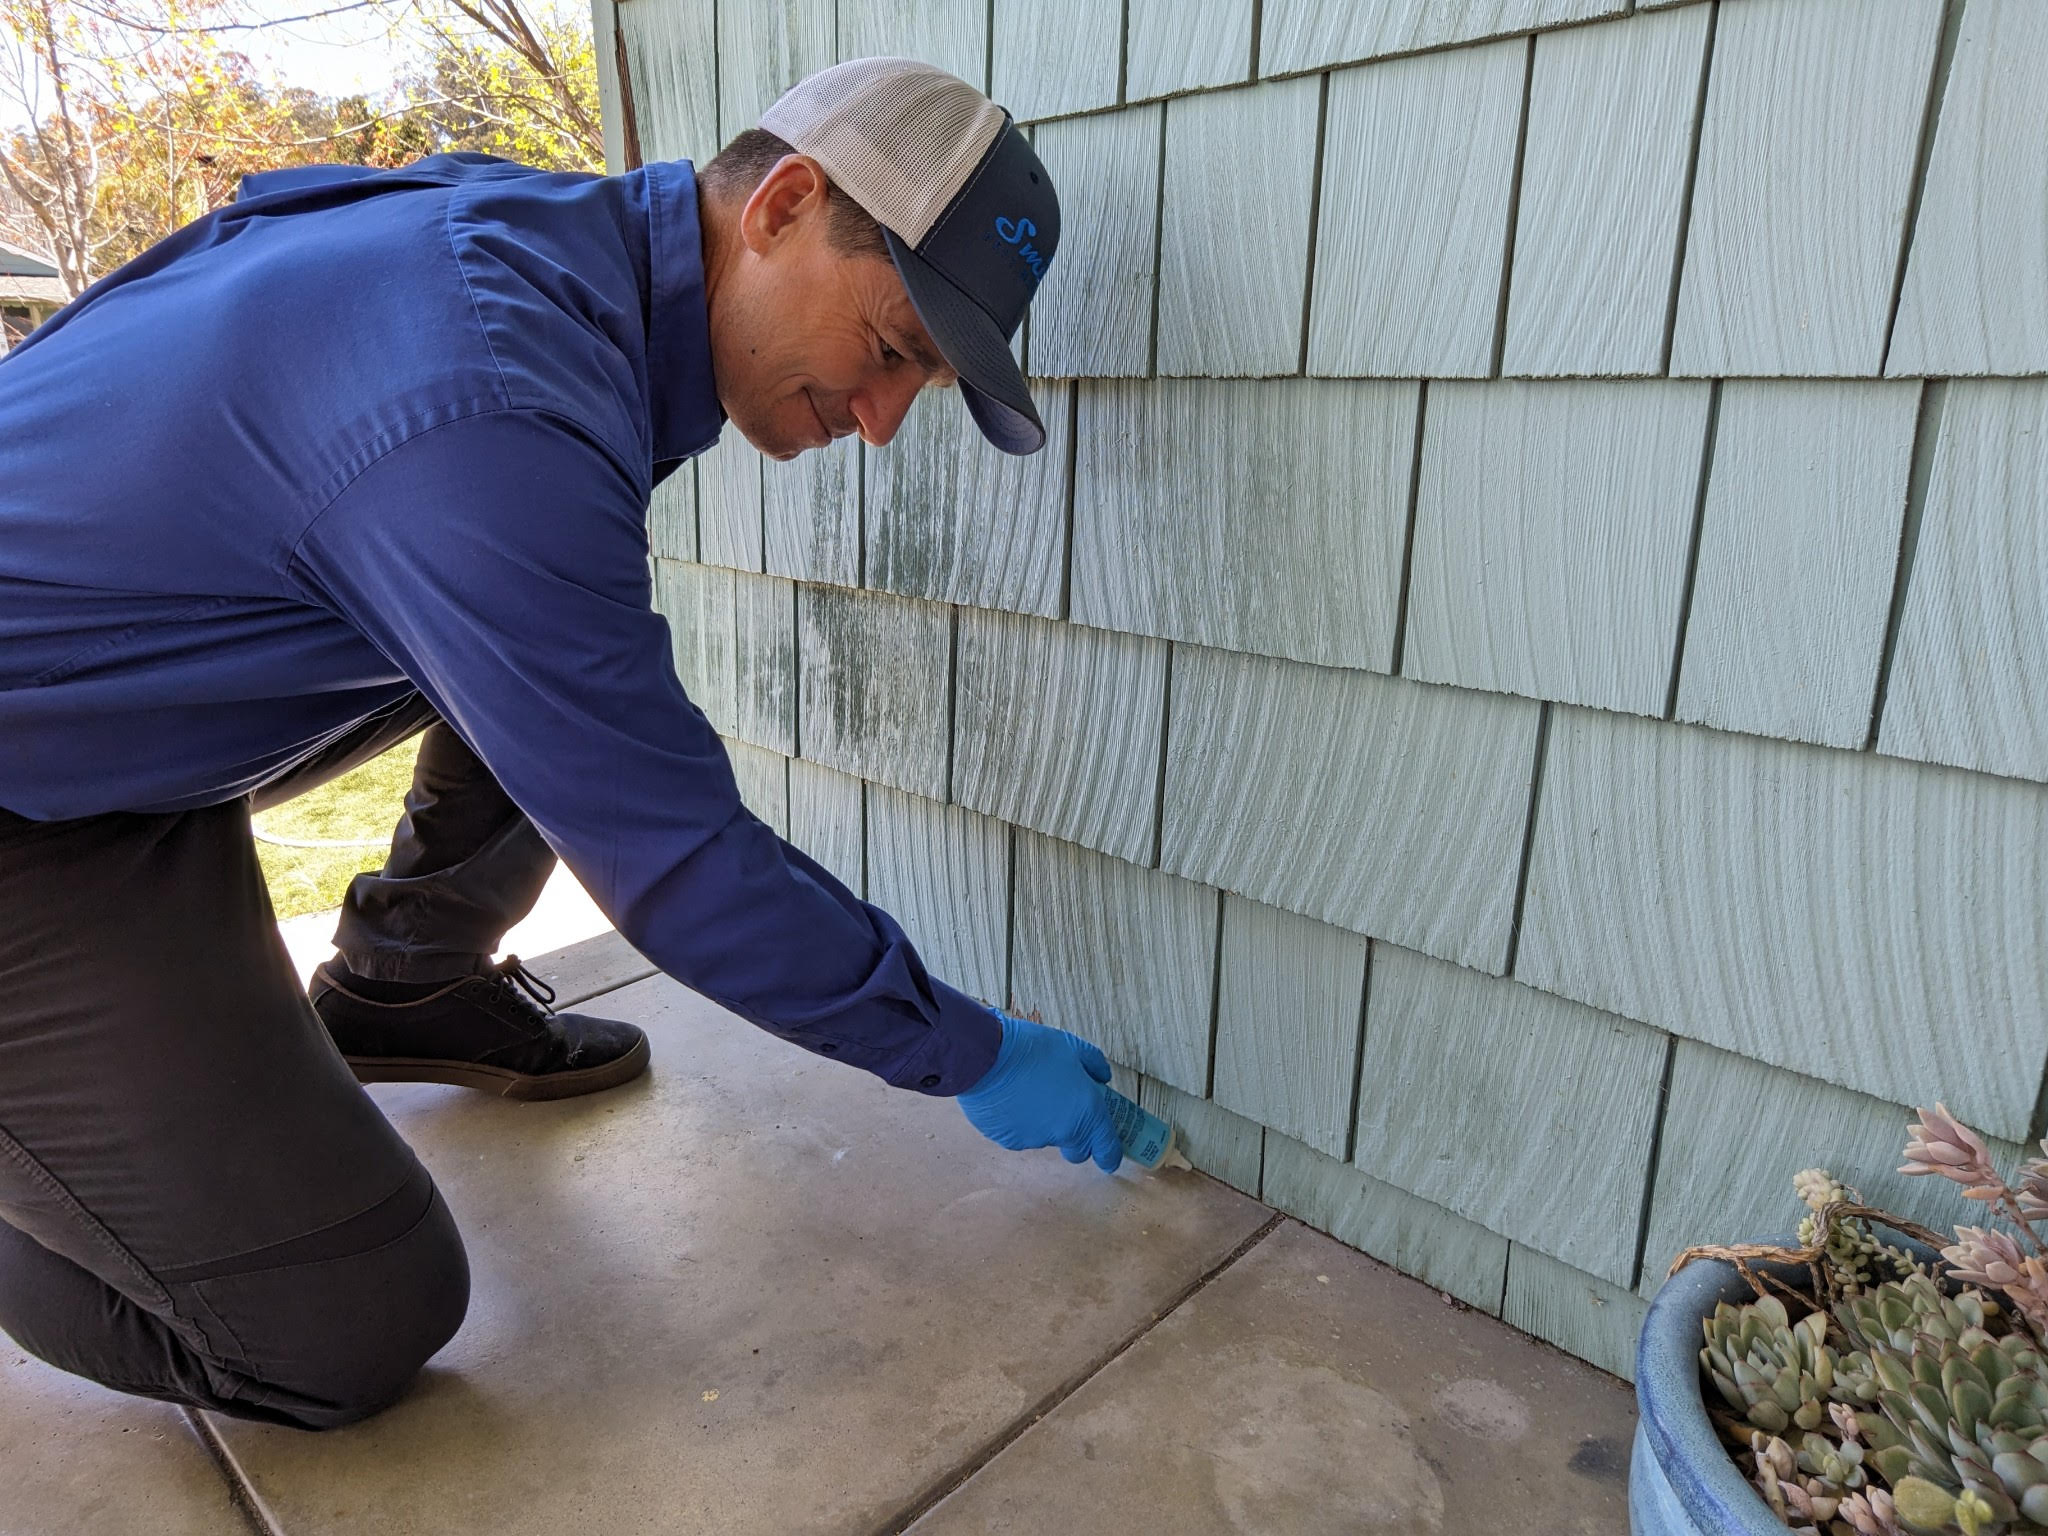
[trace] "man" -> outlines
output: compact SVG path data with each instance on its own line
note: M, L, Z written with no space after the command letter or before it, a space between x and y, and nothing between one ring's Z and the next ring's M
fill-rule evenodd
M350 1422L391 1402L462 1320L468 1277L457 1228L430 1179L355 1079L460 1081L521 1098L596 1091L640 1072L648 1047L630 1025L547 1010L489 958L560 854L629 939L670 974L782 1037L925 1094L953 1095L992 1139L1116 1165L1101 1053L1062 1032L1002 1017L928 975L898 926L742 809L721 743L675 681L665 623L651 610L644 517L651 488L732 424L779 459L853 432L886 445L921 388L956 382L980 430L1007 452L1035 452L1045 435L1007 346L1058 238L1051 181L1005 113L954 77L904 60L863 60L813 76L703 170L665 162L616 178L544 174L480 156L441 156L395 172L317 166L251 178L240 201L185 228L93 287L0 365L0 1327L41 1358L121 1390L309 1428ZM310 1008L277 938L252 846L248 812L321 782L424 727L419 770L385 870L356 884Z

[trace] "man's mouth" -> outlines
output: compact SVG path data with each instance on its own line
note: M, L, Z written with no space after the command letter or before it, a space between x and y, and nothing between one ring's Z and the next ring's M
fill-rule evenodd
M807 404L811 410L819 430L819 440L813 446L822 448L829 445L835 436L827 426L813 396L807 388L803 392Z
M824 440L817 446L824 446L834 441L854 435L859 429L858 420L848 419L844 425L836 428L826 421L815 397L807 387L803 393L824 435Z

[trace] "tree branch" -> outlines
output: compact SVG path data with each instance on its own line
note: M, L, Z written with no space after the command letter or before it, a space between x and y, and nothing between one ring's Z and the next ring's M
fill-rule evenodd
M350 0L346 3L297 15L246 22L222 22L186 25L162 25L118 12L99 8L83 0L67 0L75 8L127 30L163 36L208 36L235 32L260 31L367 9L382 10L382 0Z

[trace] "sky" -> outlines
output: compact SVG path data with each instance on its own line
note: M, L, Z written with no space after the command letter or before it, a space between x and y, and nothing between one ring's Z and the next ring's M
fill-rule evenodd
M240 35L235 42L263 71L290 85L303 86L327 96L341 95L359 91L377 92L391 84L404 63L401 49L386 36L384 23L371 11L361 10L313 20L287 23ZM253 0L252 10L263 19L293 17L328 8L337 0Z
M281 23L230 35L231 44L249 56L259 72L284 84L302 86L330 96L382 89L392 84L405 62L403 51L386 33L386 26L371 9L361 9L309 20L284 20L331 8L347 0L248 0L252 19ZM24 116L11 101L0 99L0 126L17 126Z

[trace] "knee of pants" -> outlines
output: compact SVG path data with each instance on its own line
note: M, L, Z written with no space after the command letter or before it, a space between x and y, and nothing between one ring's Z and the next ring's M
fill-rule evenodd
M306 1428L330 1428L367 1418L396 1402L429 1359L454 1336L465 1315L469 1292L468 1266L460 1234L437 1189L425 1213L406 1232L370 1251L203 1281L194 1287L206 1308L234 1334L234 1371L244 1380L234 1394L265 1418L282 1418Z

